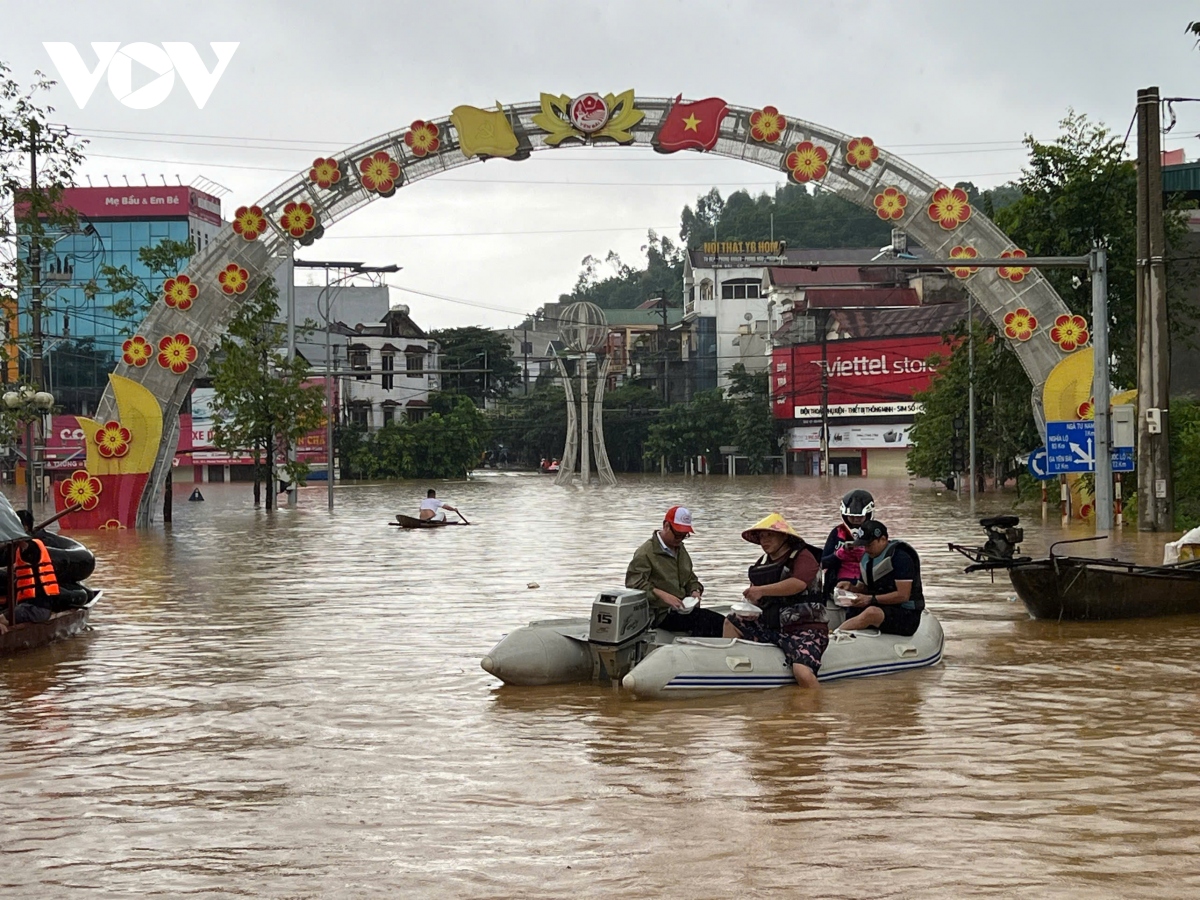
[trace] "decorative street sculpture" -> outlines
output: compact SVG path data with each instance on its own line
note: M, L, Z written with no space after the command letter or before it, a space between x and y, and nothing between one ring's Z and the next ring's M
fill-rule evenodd
M579 380L579 411L578 415L569 372L562 355L556 355L555 359L563 384L566 397L568 419L566 441L556 484L570 484L575 476L576 455L579 460L579 477L584 485L590 482L590 457L594 451L597 475L604 484L614 485L616 480L607 456L603 432L603 400L610 361L608 354L603 352L607 336L607 323L603 310L590 302L577 302L565 308L560 326L560 335L568 358L575 358ZM592 422L588 417L588 369L594 357L597 369Z

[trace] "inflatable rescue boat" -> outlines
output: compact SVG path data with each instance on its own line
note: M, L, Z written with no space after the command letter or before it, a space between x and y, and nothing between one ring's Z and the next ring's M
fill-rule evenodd
M637 697L664 699L693 697L718 692L768 689L796 683L782 651L774 645L728 638L696 638L652 628L649 607L642 591L623 589L602 591L593 602L591 617L535 621L508 634L480 661L483 669L507 684L528 686L593 681L618 682ZM935 665L943 658L944 635L939 621L926 608L917 632L909 637L883 634L874 629L845 632L832 630L818 677L821 682L880 675ZM845 610L828 601L831 630L845 620Z

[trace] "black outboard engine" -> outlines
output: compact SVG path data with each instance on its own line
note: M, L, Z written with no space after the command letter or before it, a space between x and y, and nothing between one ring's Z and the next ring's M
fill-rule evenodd
M987 540L982 550L984 556L1000 560L1012 560L1019 550L1019 545L1023 538L1023 529L1019 527L1019 517L1010 514L980 519L980 524L987 534Z

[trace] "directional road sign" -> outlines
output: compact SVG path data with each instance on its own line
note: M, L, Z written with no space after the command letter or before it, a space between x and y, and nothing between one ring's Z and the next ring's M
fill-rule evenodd
M1075 421L1047 421L1047 472L1051 475L1066 473L1095 471L1095 449L1094 420ZM1114 472L1134 471L1133 447L1115 447L1111 449L1112 468Z
M1040 480L1048 480L1052 479L1056 476L1049 471L1049 465L1046 447L1040 447L1029 455L1027 462L1027 468L1031 475Z

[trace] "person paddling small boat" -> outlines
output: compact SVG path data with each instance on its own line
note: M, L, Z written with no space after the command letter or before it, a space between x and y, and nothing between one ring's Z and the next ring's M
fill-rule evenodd
M446 522L446 510L457 513L457 508L436 498L436 490L431 488L427 492L427 497L420 504L419 519L425 521Z

